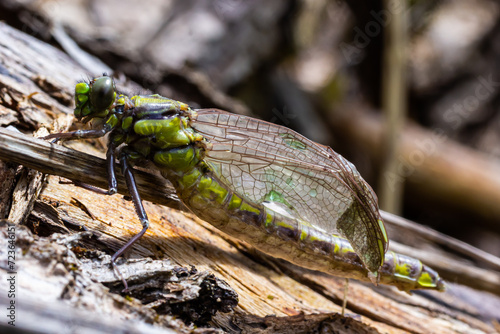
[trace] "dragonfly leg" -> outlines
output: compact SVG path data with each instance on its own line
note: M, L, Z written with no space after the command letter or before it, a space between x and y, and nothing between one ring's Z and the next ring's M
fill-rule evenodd
M109 191L84 183L79 181L69 180L71 181L59 181L60 184L72 184L78 187L89 190L96 193L104 195L113 195L109 193Z
M79 130L63 133L54 133L40 138L46 140L51 139L55 139L51 142L56 142L59 140L63 139L67 140L87 138L96 138L103 137L110 130L103 128L101 129Z
M112 141L110 137L110 139L107 148L106 158L108 177L108 194L111 195L115 194L117 191L117 183L115 171L115 156L116 146Z
M138 192L132 168L130 164L126 153L122 153L120 159L123 174L125 178L128 189L133 201L135 209L143 228L139 233L134 236L112 256L111 260L115 269L119 274L125 287L124 291L128 291L128 285L126 281L122 276L119 270L116 265L116 259L121 255L135 243L139 239L144 235L147 230L149 226L149 220L142 204L142 201Z
M117 193L117 183L115 171L115 155L116 145L110 142L108 146L106 157L108 177L108 189L107 191L97 187L78 181L60 182L61 183L70 184L74 184L75 186L83 188L99 194L108 195L112 195Z

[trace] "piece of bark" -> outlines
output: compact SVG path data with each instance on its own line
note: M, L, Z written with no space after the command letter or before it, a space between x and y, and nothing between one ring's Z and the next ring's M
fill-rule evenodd
M168 261L181 266L195 266L199 272L209 271L236 291L239 298L239 304L231 314L217 313L211 323L229 332L249 332L237 324L256 323L255 318L248 320L249 315L260 317L274 315L281 317L339 312L344 280L292 266L263 255L246 251L252 248L216 230L208 224L186 213L145 202L145 208L151 221L150 231L124 256L141 260L148 256L157 261ZM452 292L461 290L459 286L446 293L420 293L412 297L398 292L395 288L367 286L354 282L350 284L348 314L354 310L363 316L354 319L358 328L357 332L375 330L396 333L406 331L418 333L487 332L492 330L490 319L498 319L498 314L490 314L479 305L470 306L469 299L453 299ZM74 251L83 257L89 257L95 249L104 250L110 254L141 229L132 204L118 195L106 197L68 184L60 184L57 177L49 177L45 188L39 196L37 210L28 220L34 231L42 232L47 225L54 228L62 223L67 230L89 230L94 237L89 240L82 237ZM18 77L27 82L13 87L1 80L8 91L21 92L31 85L37 87L26 73L27 69L35 68L39 75L47 75L47 81L62 83L59 76L79 78L82 71L63 55L58 52L58 70L52 74L40 64L52 64L53 58L40 59L47 54L51 55L55 50L0 23L0 40L5 41L0 47L0 56L10 63L12 51L8 48L15 46L17 59L8 70L11 78ZM88 288L89 295L73 294L68 302L61 293L75 284L61 279L56 273L65 273L60 264L68 263L63 257L36 247L27 255L34 265L23 265L23 269L42 268L48 263L52 264L45 277L56 283L52 289L39 289L35 296L41 296L50 301L59 301L69 309L90 310L95 314L118 321L122 317L112 310L103 308L101 303L94 303L95 298L101 298L106 302L112 299L126 313L137 313L146 323L150 318L152 310L142 308L135 299L131 300L137 308L128 307L125 298L112 294L104 296L94 288ZM37 126L40 119L50 119L56 116L42 116L44 112L70 109L55 98L56 92L45 89L38 93L37 102L46 99L46 103L33 108L33 113L41 113L34 118L23 117L18 124L25 129ZM91 180L100 178L101 187L106 185L99 160L82 153L79 159L91 169L85 177ZM42 281L39 271L19 276L28 281L18 287L22 297L32 293L28 289L30 280ZM42 143L55 160L60 159L61 146ZM489 297L474 290L474 298L484 301ZM95 152L95 147L81 144L79 148L88 152ZM15 68L17 63L23 64L24 75L20 75ZM272 329L272 317L260 320ZM28 50L21 52L22 48L38 49L38 57L32 57L33 51ZM53 245L56 241L38 237L47 245ZM67 79L66 90L70 90L75 81ZM174 201L171 197L163 195L156 201L165 200ZM475 319L470 314L487 315L482 319ZM63 314L56 321L63 322L69 319ZM0 272L2 285L6 274L2 268ZM276 328L283 323L283 319L276 319ZM172 326L168 320L157 325ZM275 263L270 269L262 263ZM119 266L127 267L127 262L120 261ZM82 280L90 280L90 276L82 275ZM70 251L65 247L60 250L65 254ZM146 189L142 194L146 195L153 189ZM83 170L73 176L83 176ZM295 332L291 325L289 333ZM23 53L30 56L23 59ZM6 79L0 73L0 80ZM151 260L143 260L146 265ZM291 321L296 318L284 318Z

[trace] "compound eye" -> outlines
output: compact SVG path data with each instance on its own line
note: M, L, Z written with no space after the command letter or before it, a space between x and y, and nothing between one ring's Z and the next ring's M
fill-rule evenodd
M109 76L104 76L97 79L93 82L92 87L90 98L92 106L97 112L102 111L106 109L115 101L116 95L114 82Z

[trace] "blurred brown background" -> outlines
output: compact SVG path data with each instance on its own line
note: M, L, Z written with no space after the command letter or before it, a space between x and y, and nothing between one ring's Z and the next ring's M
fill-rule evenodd
M119 78L127 76L148 90L202 107L216 107L230 111L248 114L295 129L309 138L330 146L354 163L379 196L383 208L461 239L498 256L500 252L500 73L498 59L500 52L500 2L491 0L473 0L411 1L391 7L383 1L339 1L317 0L287 1L237 0L199 1L83 1L59 1L1 0L0 5L0 20L63 49L88 69L89 75L112 73ZM403 242L412 245L411 236L405 236Z

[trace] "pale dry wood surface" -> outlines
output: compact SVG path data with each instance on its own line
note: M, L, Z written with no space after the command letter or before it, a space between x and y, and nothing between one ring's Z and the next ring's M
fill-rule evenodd
M238 294L239 305L229 313L218 312L209 323L216 328L230 332L293 333L318 331L344 333L383 332L394 333L406 332L423 333L486 333L494 330L491 320L499 317L494 312L498 298L487 294L453 285L447 293L424 292L409 296L390 287L377 287L351 282L349 291L348 314L355 314L352 319L339 317L344 280L299 268L256 252L249 246L219 232L208 224L184 212L146 202L145 206L151 221L151 228L126 256L145 266L151 264L150 258L163 264L159 267L172 271L178 266L187 267L188 277L190 266L195 266L198 272L212 273ZM36 271L30 271L32 267L46 268L47 258L41 259L31 252L20 252L20 263L27 263L19 271L20 281L19 288L34 298L44 295L45 308L51 308L52 302L79 311L91 311L109 319L128 319L127 324L143 321L160 326L172 327L179 332L200 330L174 323L163 315L156 318L152 306L142 310L139 302L122 297L119 293L120 281L105 264L110 260L94 249L110 254L141 229L131 203L119 195L105 197L68 184L60 184L58 177L49 177L26 221L32 230L41 234L40 239L30 237L30 233L20 234L23 244L31 244L36 251L42 242L48 254L52 254L50 270L43 275ZM2 61L0 71L2 125L16 125L25 132L33 132L43 123L50 124L60 112L71 113L71 91L76 80L82 77L83 71L60 52L0 23L0 56ZM71 250L42 234L56 231L74 234L85 230L90 232L94 237L82 236ZM86 159L95 170L80 181L103 186L102 161ZM145 199L161 202L169 200L176 204L175 197L162 195L161 200L146 195L161 188L147 185L146 180L141 185ZM95 147L90 144L76 144L79 150L96 155L102 154L102 147L94 142ZM133 278L138 269L127 262L120 262L125 276ZM119 309L102 307L93 300L108 300L120 305ZM100 274L92 276L92 270L85 270L86 258L91 258ZM34 200L34 190L24 200L16 202L18 206L24 207ZM64 295L65 288L76 285L79 293ZM53 289L42 289L50 279ZM95 281L102 282L117 295L110 292ZM73 263L75 271L67 270L68 263ZM482 301L482 305L471 303L473 299ZM163 271L154 267L150 270L155 273ZM56 160L61 157L54 153L52 158ZM49 249L55 243L57 251ZM34 182L25 182L30 187ZM146 173L141 179L148 179ZM51 173L60 173L55 169Z

